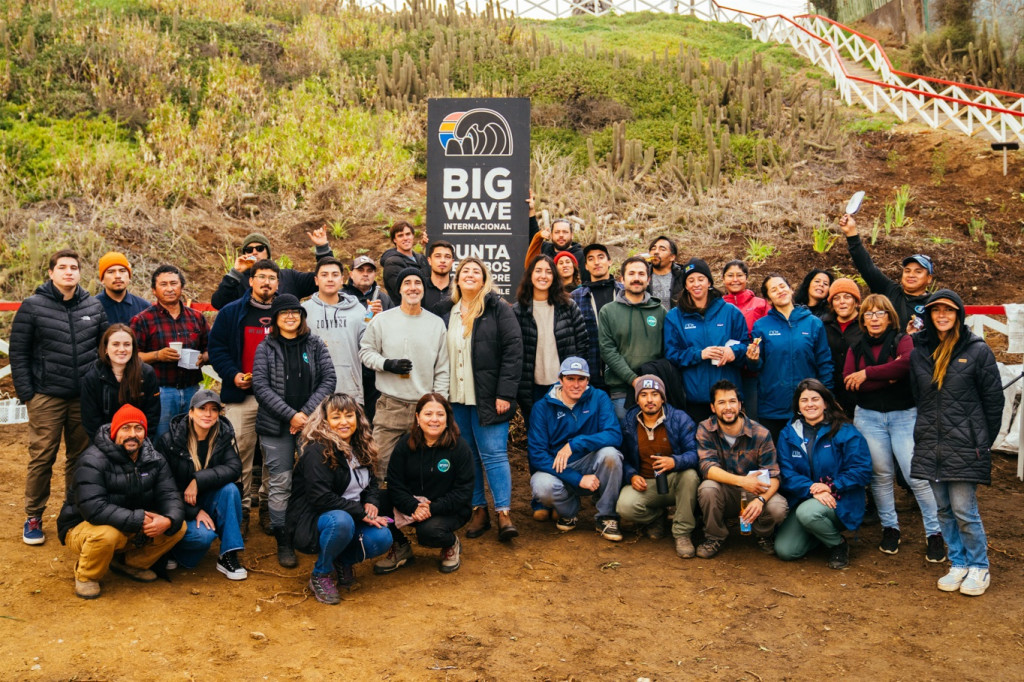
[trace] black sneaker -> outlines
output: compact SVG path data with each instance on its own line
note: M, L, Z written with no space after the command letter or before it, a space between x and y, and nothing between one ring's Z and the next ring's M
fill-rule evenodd
M934 563L941 563L945 561L947 557L945 544L941 534L937 533L927 537L927 550L926 557L927 561Z
M828 564L829 568L838 570L847 568L849 565L849 544L844 537L841 543L831 549Z
M761 552L767 555L775 555L774 540L774 536L765 536L763 537L757 537L757 543L758 547Z
M723 544L723 540L708 538L705 539L696 550L696 556L703 559L709 559L715 556L720 550Z
M237 551L232 551L226 553L218 559L217 566L217 570L223 574L230 580L238 581L247 579L247 571L240 563L237 555Z
M899 529L887 527L883 527L882 534L882 539L879 546L881 552L894 555L898 552L900 541L900 533Z
M596 529L604 539L615 542L621 541L623 537L619 528L617 519L609 518L603 518L596 521Z
M575 516L571 517L564 517L559 515L558 519L556 522L556 528L560 531L567 532L575 529L579 518Z

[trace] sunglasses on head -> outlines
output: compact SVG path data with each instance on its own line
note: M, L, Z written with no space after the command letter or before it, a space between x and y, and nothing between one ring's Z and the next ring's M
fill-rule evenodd
M242 253L247 254L254 253L258 251L264 251L266 250L264 246L259 244L247 246L242 249Z

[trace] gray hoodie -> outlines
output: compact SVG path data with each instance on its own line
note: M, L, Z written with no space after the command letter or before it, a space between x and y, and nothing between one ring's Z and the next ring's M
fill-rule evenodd
M307 313L307 323L313 333L320 337L326 344L334 366L336 375L336 392L350 394L361 405L363 401L362 366L359 357L359 347L366 325L364 317L365 309L354 296L339 292L339 302L333 306L321 300L318 293L314 293L311 297L301 304Z

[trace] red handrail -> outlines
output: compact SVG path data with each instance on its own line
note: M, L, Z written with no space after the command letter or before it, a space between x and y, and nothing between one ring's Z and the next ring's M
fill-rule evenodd
M0 312L12 312L16 311L20 308L21 302L16 302L0 301ZM200 302L192 302L190 307L201 312L216 312L216 310L210 303Z

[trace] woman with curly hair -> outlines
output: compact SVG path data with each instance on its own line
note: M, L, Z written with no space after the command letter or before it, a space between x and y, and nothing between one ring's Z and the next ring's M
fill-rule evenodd
M349 587L354 581L354 564L387 552L392 542L387 517L379 515L381 496L376 476L378 453L372 438L372 430L360 405L349 395L336 393L326 398L313 412L300 435L301 456L295 466L285 528L299 551L318 555L310 579L309 586L317 600L326 604L340 603L338 586Z

